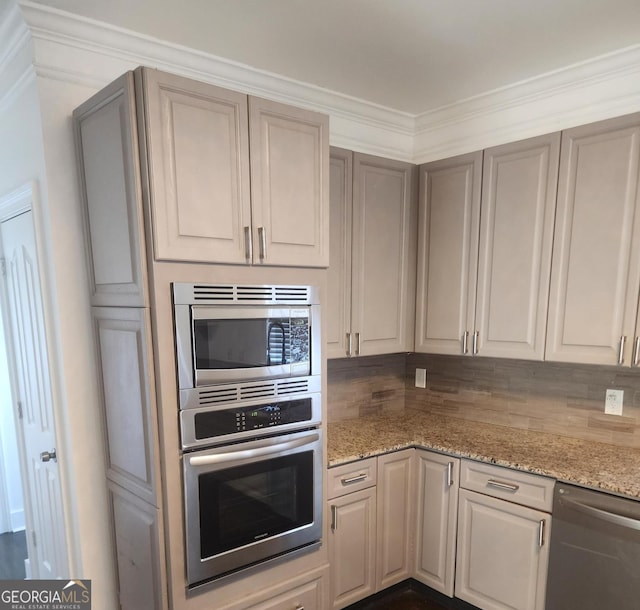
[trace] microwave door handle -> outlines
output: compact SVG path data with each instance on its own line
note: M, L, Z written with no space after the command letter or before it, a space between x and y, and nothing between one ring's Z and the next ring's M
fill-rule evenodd
M189 464L192 466L203 466L223 463L243 459L258 457L287 450L298 448L318 440L319 436L317 434L312 436L258 448L238 451L232 451L218 454L203 456L189 456Z
M279 322L270 322L267 333L267 342L268 360L268 364L270 367L273 363L271 359L271 336L274 329L280 330L282 338L281 343L281 360L280 364L283 365L285 364L286 333L283 324Z

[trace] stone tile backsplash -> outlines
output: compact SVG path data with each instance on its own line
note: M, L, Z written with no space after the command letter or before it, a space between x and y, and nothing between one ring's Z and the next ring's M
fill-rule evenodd
M328 361L328 418L330 422L384 412L410 409L517 428L550 432L567 436L631 447L640 447L640 370L620 367L525 361L478 357L446 356L423 354L393 354L393 355L333 360ZM622 416L604 414L605 391L609 388L624 390L624 410ZM423 389L413 387L416 367L427 369L427 387Z

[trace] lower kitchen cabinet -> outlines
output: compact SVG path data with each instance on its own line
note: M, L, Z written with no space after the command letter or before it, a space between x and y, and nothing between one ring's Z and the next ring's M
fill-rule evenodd
M387 587L411 577L412 573L412 555L411 534L414 520L413 481L413 448L329 469L329 510L330 518L329 547L332 608L342 608Z
M412 567L412 555L411 534L413 530L414 501L413 466L414 449L410 449L379 456L377 467L377 542L376 557L377 561L376 580L376 590L380 590L411 577Z
M549 548L548 543L551 525L550 504L554 482L546 478L465 460L462 464L460 485L476 489L460 489L455 587L455 596L486 610L544 610Z
M415 569L414 578L424 584L448 596L453 598L454 587L458 500L459 486L460 460L446 455L424 450L416 450L415 456L417 513L415 543Z
M330 572L332 608L339 609L375 593L376 507L376 487L371 487L364 490L355 492L330 500L331 525L329 539Z

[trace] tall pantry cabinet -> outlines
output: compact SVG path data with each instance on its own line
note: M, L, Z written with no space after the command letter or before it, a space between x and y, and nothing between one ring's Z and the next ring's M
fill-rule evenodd
M416 244L415 228L416 209L415 166L408 163L332 148L330 197L331 217L331 257L329 269L329 291L327 325L327 357L336 358L412 351L415 303L415 260Z
M181 523L164 523L166 492L162 487L167 461L179 456L161 454L160 372L153 344L156 336L153 286L168 269L161 269L157 262L202 263L315 267L328 265L329 228L328 203L328 117L144 68L123 75L74 111L74 123L86 229L86 245L106 446L106 474L109 493L120 603L123 610L156 610L169 607L165 540ZM177 410L177 396L163 397L162 402ZM171 442L178 443L177 416L169 413L176 436ZM173 265L184 273L195 266Z

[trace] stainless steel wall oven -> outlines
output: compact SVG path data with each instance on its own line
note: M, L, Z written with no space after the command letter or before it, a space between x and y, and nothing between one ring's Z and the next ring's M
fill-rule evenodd
M323 444L321 424L320 314L316 290L311 287L213 286L174 284L174 301L196 301L175 303L176 343L180 384L180 427L182 454L187 585L192 590L207 582L293 552L318 547L322 533L322 506ZM199 351L210 354L206 366L216 368L213 378L198 374ZM207 328L198 339L198 324L205 319ZM216 305L221 294L225 300L221 306Z

